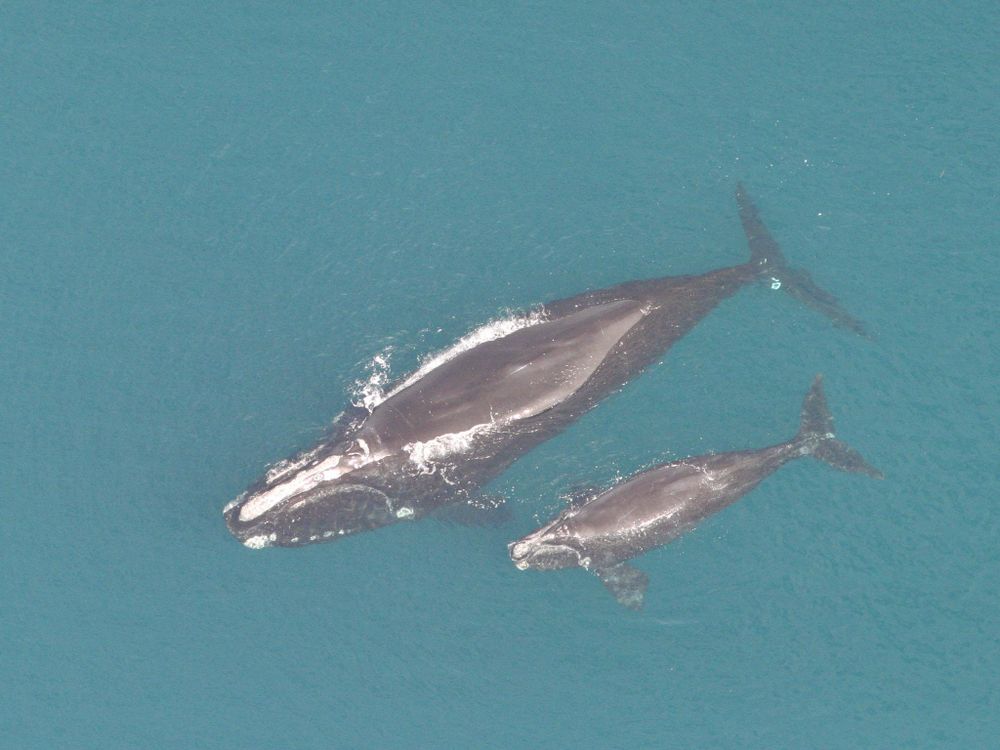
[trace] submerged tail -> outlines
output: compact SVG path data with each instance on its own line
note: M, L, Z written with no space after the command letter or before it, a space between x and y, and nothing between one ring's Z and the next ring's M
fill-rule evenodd
M865 337L870 337L863 324L840 307L835 297L817 286L806 271L788 266L778 245L759 217L758 210L741 184L737 183L736 196L739 207L741 220L751 252L751 263L759 265L761 275L771 279L772 288L785 290L797 299L830 318L835 325L851 330Z
M842 471L865 474L876 479L884 478L881 472L867 463L859 453L835 436L833 420L828 408L822 387L822 375L817 375L809 392L803 402L800 427L796 440L804 448L806 453Z

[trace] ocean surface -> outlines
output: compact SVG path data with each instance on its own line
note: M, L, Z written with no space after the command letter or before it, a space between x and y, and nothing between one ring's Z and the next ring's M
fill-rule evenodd
M991 748L1000 736L1000 378L1000 129L997 2L915 3L243 3L212 2L46 4L0 4L0 738L3 748ZM427 520L301 549L246 550L227 533L220 510L277 459L311 444L386 359L397 376L475 327L544 301L630 279L692 273L743 262L748 254L733 195L743 180L786 255L873 329L873 342L843 331L783 293L751 286L721 305L642 377L521 461L488 488L509 498L514 517L503 526L476 528ZM810 378L821 371L840 435L886 473L882 483L798 460L686 537L636 561L651 578L644 611L626 612L585 572L517 572L505 545L556 512L567 487L609 481L668 458L761 446L792 435Z

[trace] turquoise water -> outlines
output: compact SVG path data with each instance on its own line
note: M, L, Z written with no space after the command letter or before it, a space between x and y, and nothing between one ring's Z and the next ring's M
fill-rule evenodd
M799 3L598 5L331 4L328 8L223 2L63 6L5 2L1 9L0 314L0 496L0 733L7 748L357 748L370 747L987 748L1000 736L1000 515L997 448L1000 258L996 3L861 3L815 8ZM742 261L747 254L732 195L736 180L744 180L791 262L804 267L878 334L873 343L840 331L784 294L749 288L721 306L650 371L494 483L513 502L514 520L500 528L470 528L427 521L297 550L248 551L227 535L220 509L274 460L317 439L381 351L397 373L503 311L633 278L697 272ZM587 573L519 573L507 560L505 544L554 512L565 487L627 474L663 458L764 445L794 432L801 398L815 372L823 372L840 433L887 474L879 483L801 460L684 539L638 561L652 579L643 613L624 612Z

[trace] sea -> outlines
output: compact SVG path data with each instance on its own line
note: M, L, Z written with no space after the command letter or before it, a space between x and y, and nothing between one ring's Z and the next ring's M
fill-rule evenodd
M52 4L13 0L0 5L0 742L12 750L63 748L349 749L354 748L994 748L1000 736L1000 332L1000 68L997 2L466 2L105 2ZM724 302L646 372L485 488L508 499L509 520L479 527L428 519L298 549L248 550L229 535L220 511L274 462L321 439L335 415L381 382L404 375L469 332L551 300L633 279L707 272L748 258L733 192L742 181L787 257L871 329L870 340L841 329L769 284L748 287ZM802 396L821 372L839 435L886 474L883 481L837 472L815 460L795 461L689 534L634 561L651 579L642 611L625 611L586 571L517 571L505 546L557 513L568 488L612 482L663 460L770 445L795 433Z

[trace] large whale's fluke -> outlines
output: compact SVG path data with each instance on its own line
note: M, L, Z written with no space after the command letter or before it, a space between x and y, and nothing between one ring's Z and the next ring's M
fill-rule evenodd
M778 244L761 220L755 205L741 183L737 183L736 194L741 220L751 252L751 263L760 267L761 276L771 278L773 287L783 289L800 301L831 319L835 325L853 331L866 338L872 338L862 322L852 316L838 304L837 298L819 287L812 279L808 272L788 265Z
M868 464L858 452L840 440L836 439L832 415L830 414L822 388L822 376L817 374L810 390L803 401L800 430L795 440L801 447L803 452L840 470L853 473L861 473L877 479L884 479L882 472Z

